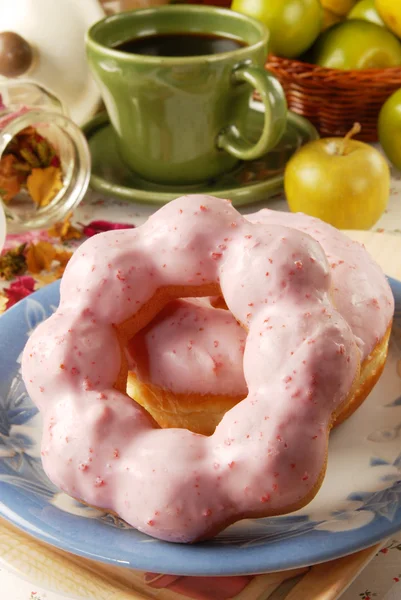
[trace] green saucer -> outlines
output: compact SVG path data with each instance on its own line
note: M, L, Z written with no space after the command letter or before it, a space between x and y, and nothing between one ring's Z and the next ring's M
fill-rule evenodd
M261 158L253 161L242 162L236 169L216 179L193 185L177 186L166 186L146 181L129 169L121 160L117 149L115 136L106 113L99 114L82 128L89 144L92 160L92 170L90 185L94 190L128 201L155 204L163 204L179 196L191 193L202 193L230 199L235 207L265 200L282 188L284 168L292 154L302 145L311 140L318 138L318 133L309 121L289 111L286 130L278 146ZM251 141L258 139L264 117L263 113L255 103L249 113L246 135Z

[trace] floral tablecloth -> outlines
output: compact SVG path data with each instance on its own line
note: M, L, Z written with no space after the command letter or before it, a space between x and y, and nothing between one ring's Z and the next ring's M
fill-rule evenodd
M153 207L123 202L110 199L93 192L88 192L87 197L73 216L71 225L77 228L78 234L74 236L74 229L66 228L63 236L71 239L62 241L63 232L58 231L59 237L49 236L47 232L23 237L8 237L8 247L17 246L25 242L29 245L43 241L47 244L32 254L29 265L35 272L32 279L29 271L18 278L17 276L8 281L0 280L0 290L7 293L0 297L0 312L21 297L54 279L62 270L68 255L63 253L71 252L85 237L104 227L111 227L110 223L123 223L138 226L154 211ZM343 596L343 600L401 600L401 533L393 539L388 540L367 568L355 580ZM42 589L4 570L0 570L0 596L8 600L60 600L65 597L51 591ZM387 209L373 229L379 232L388 232L401 235L401 173L393 171L392 178L391 195ZM286 202L282 195L278 195L265 203L246 207L246 212L252 212L264 206L279 210L287 210ZM44 248L49 252L50 245L56 247L55 266L47 270L48 260L40 254Z

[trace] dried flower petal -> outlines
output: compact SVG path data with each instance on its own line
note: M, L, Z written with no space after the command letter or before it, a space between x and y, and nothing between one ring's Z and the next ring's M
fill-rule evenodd
M72 255L72 252L65 250L57 250L56 252L55 259L53 259L60 263L60 267L65 267L70 259Z
M22 299L29 295L34 291L35 281L32 277L28 276L21 276L16 279L10 286L10 287L4 290L4 292L7 298L7 303L6 308L8 309Z
M43 285L51 283L61 278L65 270L67 264L72 255L71 252L66 251L58 253L55 260L59 264L55 264L50 271L44 271L36 275L35 274L35 279Z
M20 175L16 172L15 167L17 160L12 154L2 156L0 163L0 191L1 199L6 203L10 202L15 195L19 193L21 186Z
M83 233L71 224L71 212L63 222L59 222L54 225L48 230L48 234L53 237L59 238L62 242L74 239L82 239Z
M32 171L27 180L27 188L34 202L40 207L46 206L52 201L63 186L62 176L60 168L50 166L44 169L42 168L33 168Z
M6 310L7 306L8 299L6 295L2 293L0 293L0 314L1 314Z
M27 186L32 199L38 207L46 206L51 202L62 187L62 172L60 168L60 161L53 146L47 139L40 135L34 127L30 126L22 130L12 138L8 144L0 161L0 192L4 202L9 202L17 195L21 188L26 189ZM0 118L0 130L8 123L7 119L12 120L21 113L15 113Z
M41 166L40 160L36 155L29 147L25 147L20 150L20 154L22 157L33 169L38 168Z
M54 259L55 259L57 252L53 245L48 242L42 241L29 246L26 252L26 260L28 271L33 274L39 273L44 270L49 270Z
M27 267L25 254L26 244L22 244L17 247L10 249L0 256L0 278L7 280L12 280L15 276L25 274Z
M39 157L40 163L42 166L45 165L50 165L52 151L51 148L45 139L42 138L42 139L38 141L36 148L36 152Z
M83 232L85 236L90 237L99 233L104 232L111 230L128 229L134 228L136 226L132 224L120 223L116 223L103 220L95 220L84 226L83 227Z

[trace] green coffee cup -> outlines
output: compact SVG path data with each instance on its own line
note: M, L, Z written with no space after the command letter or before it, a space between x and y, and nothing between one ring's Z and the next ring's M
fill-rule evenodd
M89 65L98 84L118 141L118 148L124 162L134 171L147 180L168 184L187 184L208 180L232 169L239 160L254 160L276 145L284 131L286 119L286 103L283 91L277 80L263 69L268 47L268 31L258 21L233 11L208 6L186 5L173 5L122 13L108 17L92 26L88 32L86 42ZM168 34L190 34L208 36L220 36L242 43L232 51L196 56L153 56L123 51L113 48L126 41L152 35L162 36ZM254 144L243 137L250 99L255 90L259 93L265 108L264 126L258 141Z

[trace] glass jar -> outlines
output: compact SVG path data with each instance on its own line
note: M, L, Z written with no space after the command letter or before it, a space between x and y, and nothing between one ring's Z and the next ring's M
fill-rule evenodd
M45 90L33 83L22 83L13 81L0 85L1 100L0 115L0 194L6 218L8 232L17 232L40 228L46 228L57 222L62 221L81 201L88 187L90 175L90 154L86 139L79 127L66 115L59 100ZM16 182L18 191L15 195L1 183L12 183L8 180L9 172ZM33 155L29 144L20 151L21 139L35 142ZM26 183L31 175L35 175L35 196L31 193L34 188ZM11 165L8 171L3 159L12 153L13 157L8 161ZM52 158L49 164L41 160L43 153ZM46 189L46 202L40 203L40 193L44 194ZM49 184L49 177L57 178L57 185ZM39 143L43 152L35 153ZM25 151L24 158L20 157Z

